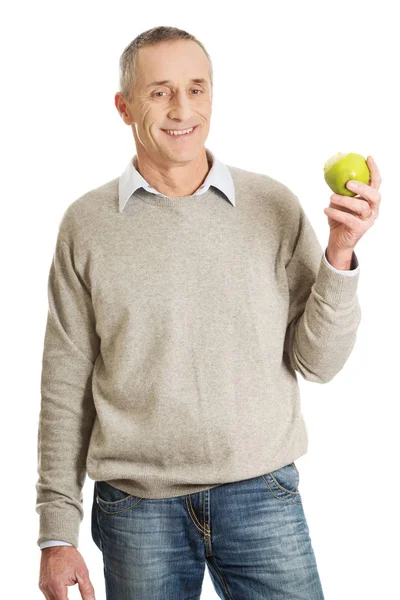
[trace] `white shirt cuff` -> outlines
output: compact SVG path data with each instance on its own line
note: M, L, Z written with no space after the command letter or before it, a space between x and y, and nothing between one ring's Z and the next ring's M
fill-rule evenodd
M349 270L339 270L333 267L329 262L326 257L326 254L327 250L326 248L323 255L323 259L326 265L332 270L337 273L344 274L342 275L349 276L354 276L358 274L360 270L360 269L357 257L354 251L353 250L353 254L351 266L352 268Z

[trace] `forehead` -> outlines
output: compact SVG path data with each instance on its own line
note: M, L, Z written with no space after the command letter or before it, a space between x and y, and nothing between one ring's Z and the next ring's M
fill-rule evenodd
M144 47L139 49L137 57L137 79L141 88L146 88L155 81L170 81L174 83L182 82L186 83L194 79L201 79L210 80L209 71L209 63L206 55L199 45L191 40L175 40L172 42L165 42L158 44Z

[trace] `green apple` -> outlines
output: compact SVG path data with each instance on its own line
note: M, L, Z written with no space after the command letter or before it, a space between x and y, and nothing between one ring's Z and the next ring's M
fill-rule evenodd
M333 192L337 194L352 197L357 194L347 189L346 184L348 180L356 180L368 184L370 177L370 172L366 161L362 155L355 153L344 153L340 152L328 159L324 166L324 177L326 182Z

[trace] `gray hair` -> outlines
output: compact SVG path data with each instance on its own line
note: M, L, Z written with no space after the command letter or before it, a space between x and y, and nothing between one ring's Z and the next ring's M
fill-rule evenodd
M137 78L137 70L136 63L138 50L144 46L154 45L165 41L180 40L191 40L195 42L202 48L208 59L211 84L211 89L213 86L213 72L211 58L202 43L191 34L184 30L175 27L160 26L149 29L137 36L124 50L119 59L119 74L120 92L128 102L132 102L132 91Z

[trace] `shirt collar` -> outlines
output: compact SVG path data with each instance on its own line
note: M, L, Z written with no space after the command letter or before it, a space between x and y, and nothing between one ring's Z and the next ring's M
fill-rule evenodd
M205 193L211 185L217 188L226 195L228 199L235 207L235 192L233 180L230 172L227 166L216 158L214 154L206 148L207 155L212 164L211 168L205 180L202 184L196 191L194 195ZM137 155L135 155L129 162L125 169L119 178L119 211L122 212L128 201L138 188L143 187L146 191L166 197L149 185L149 184L137 170L134 165Z

